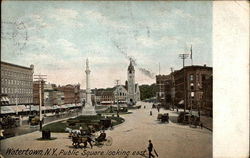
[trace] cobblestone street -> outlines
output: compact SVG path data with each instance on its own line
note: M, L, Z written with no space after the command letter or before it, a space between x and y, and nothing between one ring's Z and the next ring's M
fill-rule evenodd
M106 130L107 135L112 137L113 141L112 145L99 147L95 146L93 148L81 149L73 149L71 139L69 139L67 133L51 133L52 137L56 137L56 140L42 141L36 140L42 136L39 131L7 139L1 141L1 153L6 157L25 157L25 155L6 155L7 149L32 150L42 150L43 154L47 149L57 149L54 155L43 155L43 157L148 157L148 152L144 152L147 148L149 139L151 139L154 146L160 158L208 158L212 157L212 132L206 129L195 128L191 128L188 126L180 125L170 121L170 123L160 123L157 119L157 109L152 109L152 104L140 102L138 104L142 105L142 109L130 110L134 113L126 115L121 115L126 121L122 124L117 126L112 130ZM166 110L161 109L161 113L169 112L170 119L177 118L177 112ZM145 153L145 155L137 155L132 151L137 151L141 153ZM92 154L89 152L95 152L94 155L86 155L86 153ZM151 117L149 114L151 109L152 110L153 114ZM36 155L26 156L27 157L38 157ZM99 155L102 150L105 154L103 155ZM125 151L131 152L126 156ZM144 109L144 105L147 107Z

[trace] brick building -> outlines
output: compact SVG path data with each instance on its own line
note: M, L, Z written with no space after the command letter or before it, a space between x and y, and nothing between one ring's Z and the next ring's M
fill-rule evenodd
M71 84L64 86L59 86L57 89L62 92L64 93L64 104L67 104L80 103L80 86L79 84L75 85L69 85Z
M40 85L41 87L41 91L42 105L44 105L44 88L45 82L43 81L34 81L33 84L33 104L35 105L39 105L40 103Z
M194 65L192 66L187 66L177 71L175 71L171 74L174 76L175 90L175 94L174 101L175 99L175 104L187 109L194 109L199 110L202 108L203 104L202 97L203 99L203 87L205 83L204 80L209 77L212 76L212 67L207 67L206 65L202 66ZM211 95L212 97L212 92Z
M115 99L113 90L105 90L107 91L102 91L101 96L101 104L113 104Z
M212 116L213 112L212 110L213 108L213 94L212 96L213 92L213 76L207 76L202 79L203 81L202 80L203 85L202 87L203 95L202 99L203 103L202 104L202 108L201 108L203 113L205 113L207 115Z
M157 91L156 98L157 100L161 105L162 106L168 109L169 109L170 106L172 102L171 93L172 95L172 79L171 74L169 75L157 75L156 78Z
M1 61L1 105L16 105L14 104L22 105L26 105L33 104L33 81L34 65L30 65L30 67L27 67Z

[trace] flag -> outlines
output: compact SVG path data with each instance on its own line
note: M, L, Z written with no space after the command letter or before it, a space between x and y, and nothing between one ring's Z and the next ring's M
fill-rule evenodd
M190 55L190 59L192 59L192 46L191 44L191 49L190 50L191 54Z

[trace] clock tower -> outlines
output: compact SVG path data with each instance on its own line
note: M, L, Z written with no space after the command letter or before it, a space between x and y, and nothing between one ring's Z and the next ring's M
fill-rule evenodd
M130 63L128 67L127 78L128 83L127 86L128 93L127 98L127 103L134 104L136 102L135 97L135 70L131 59L130 62Z

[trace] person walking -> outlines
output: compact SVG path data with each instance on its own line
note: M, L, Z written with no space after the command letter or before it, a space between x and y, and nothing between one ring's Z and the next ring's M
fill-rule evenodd
M91 148L91 150L93 146L91 142L93 141L90 136L87 136L87 141L89 144Z
M150 139L149 141L148 150L149 154L149 158L154 157L152 158L156 157L152 154L153 149L153 145Z

